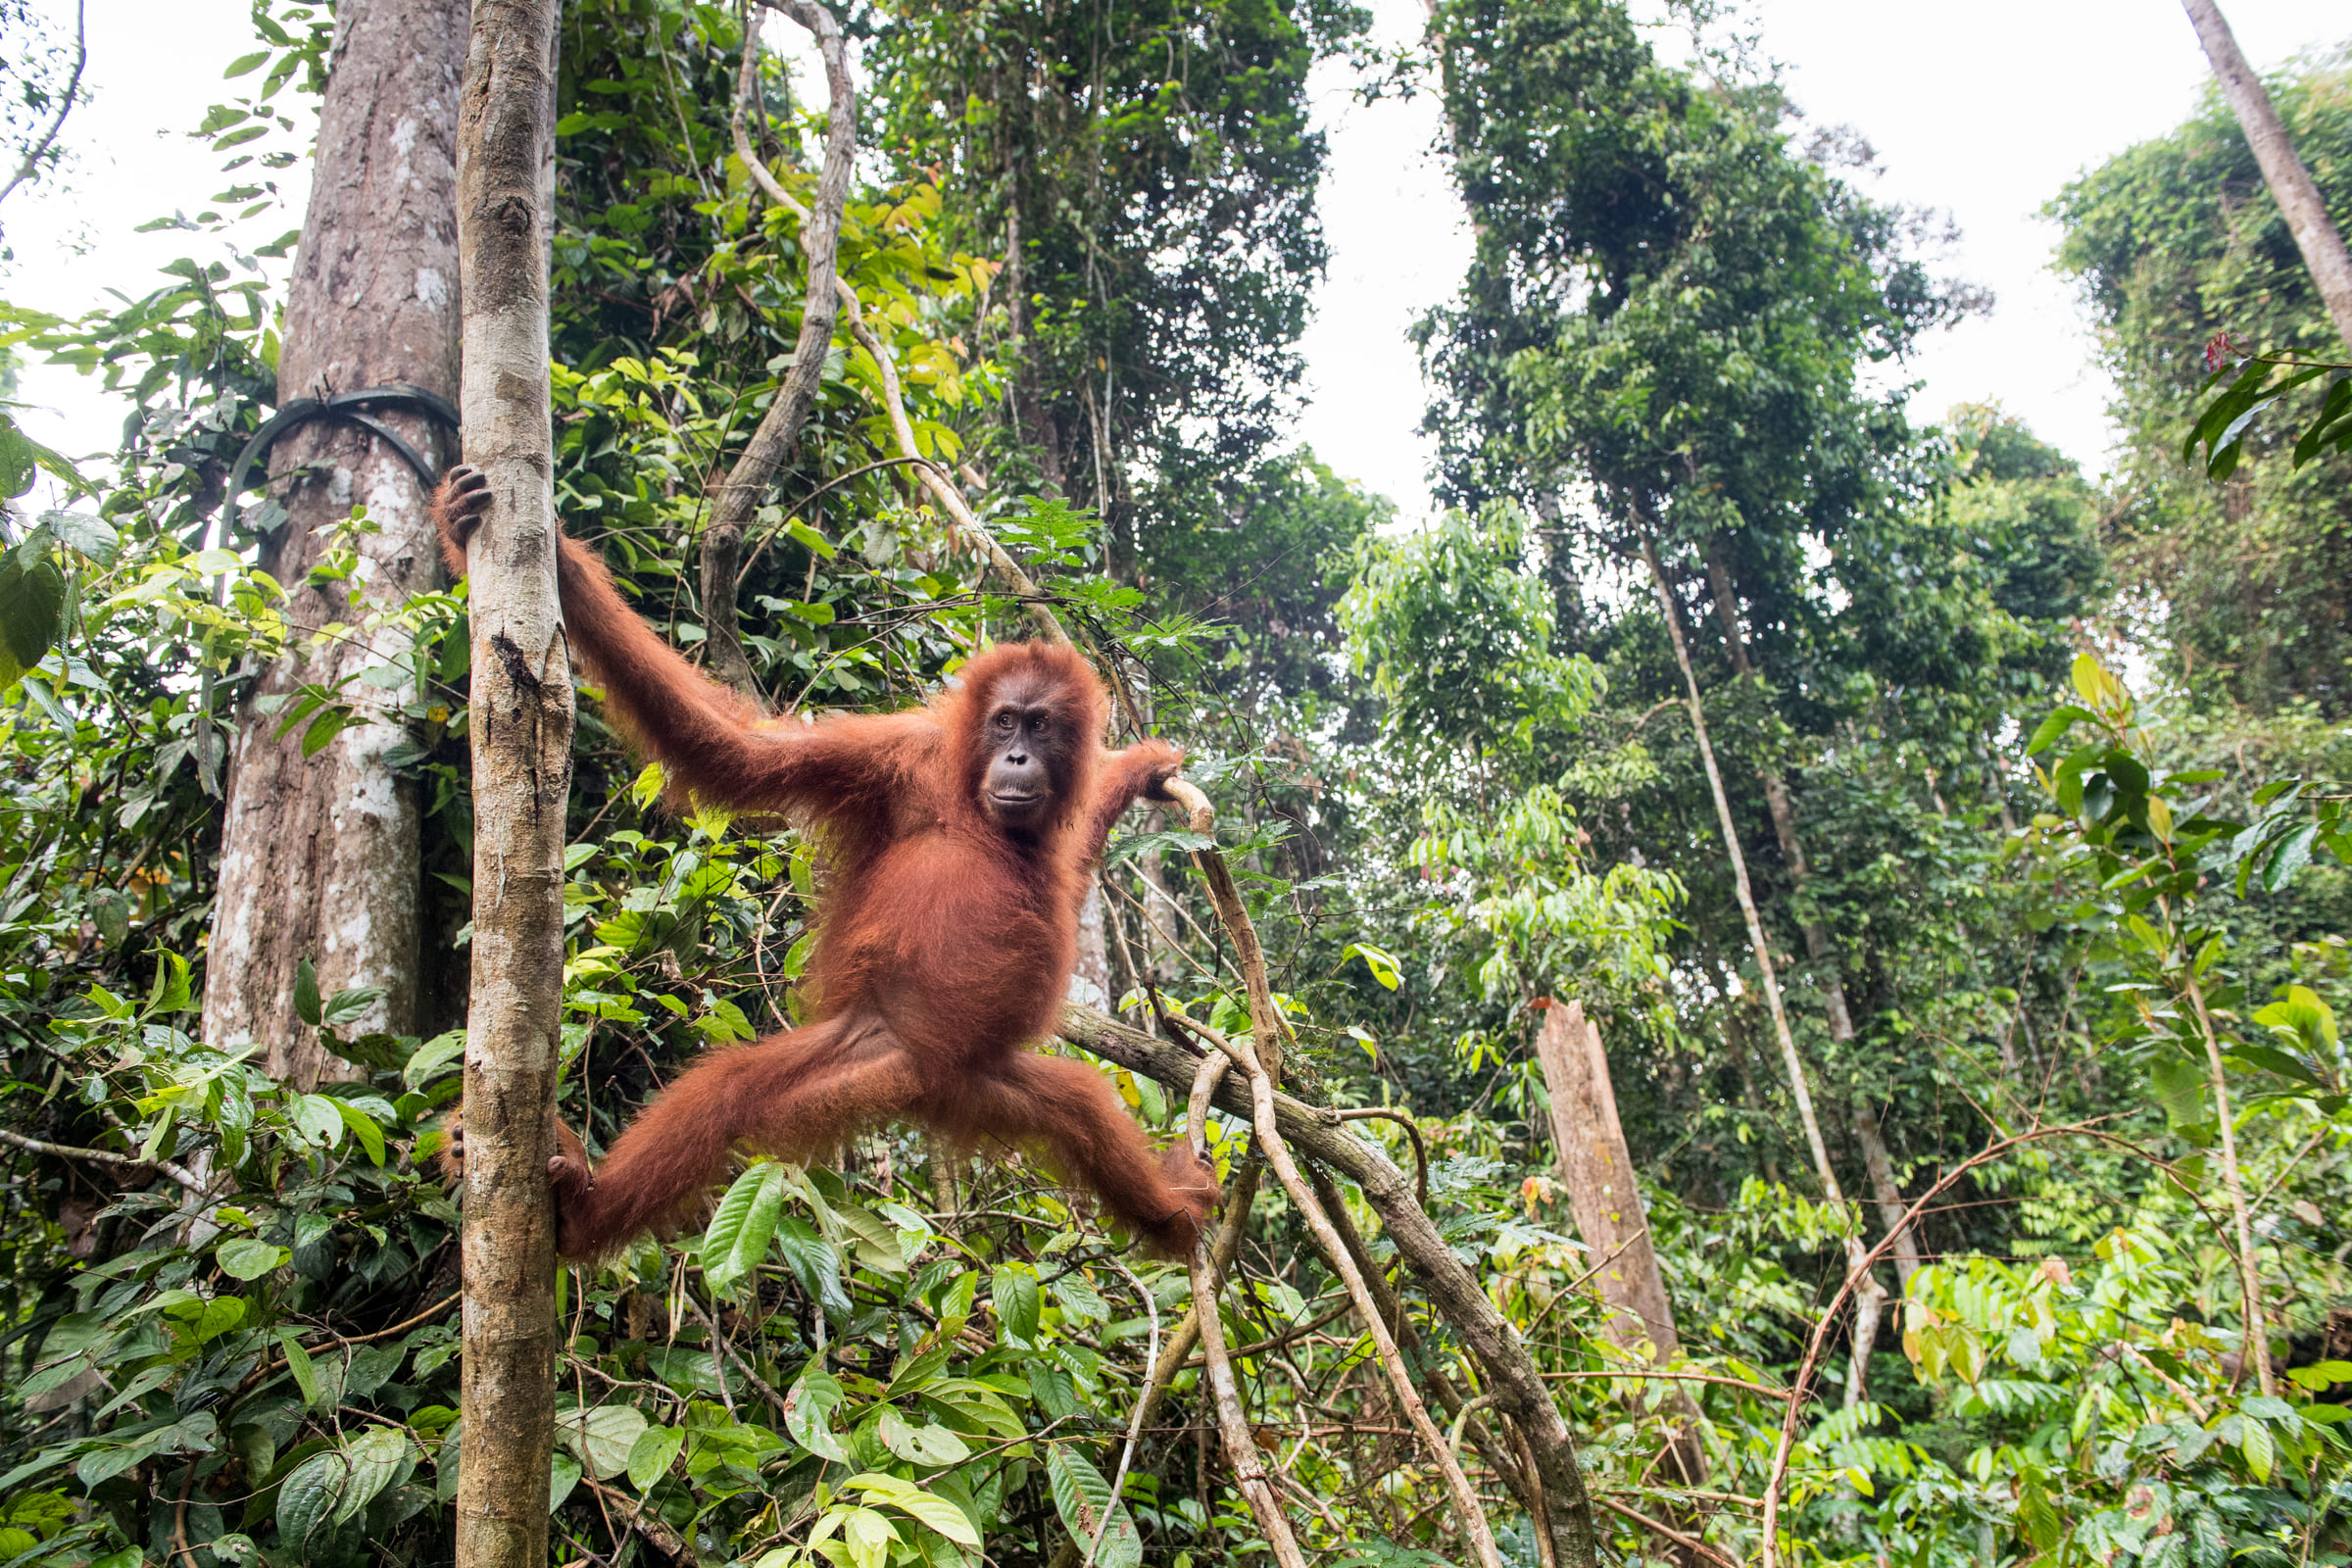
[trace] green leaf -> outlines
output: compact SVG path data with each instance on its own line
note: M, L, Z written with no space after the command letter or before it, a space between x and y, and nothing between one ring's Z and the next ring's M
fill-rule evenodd
M943 1426L928 1424L918 1426L910 1422L894 1406L885 1405L878 1419L877 1435L888 1449L899 1457L919 1465L939 1467L960 1463L970 1456L970 1449L956 1434Z
M845 1396L840 1382L811 1362L785 1396L784 1417L787 1434L807 1451L837 1462L848 1462L849 1454L830 1427L831 1414Z
M269 61L271 55L270 51L265 50L244 55L231 62L223 73L223 79L231 79L250 73Z
M2036 755L2064 738L2076 722L2097 722L2097 716L2085 709L2072 705L2065 705L2055 710L2036 727L2027 747L2028 755Z
M2312 848L2319 831L2319 823L2308 821L2298 826L2281 840L2277 850L2273 852L2264 867L2262 881L2266 891L2275 893L2283 889L2310 859Z
M581 1462L586 1471L599 1481L607 1480L630 1468L637 1444L650 1430L647 1416L631 1405L610 1404L559 1414L557 1440Z
M878 1472L870 1472L854 1477L844 1484L844 1491L858 1491L875 1501L896 1508L958 1545L978 1551L983 1542L962 1510L947 1498L921 1490L907 1480Z
M627 1474L632 1486L640 1493L648 1492L667 1474L684 1443L685 1433L677 1428L649 1426L632 1444L627 1459Z
M318 1028L322 1022L322 1006L316 971L311 959L306 956L298 961L294 1001L295 1009L301 1022Z
M240 1281L251 1281L286 1263L291 1257L290 1250L247 1237L223 1241L216 1250L216 1260L223 1273Z
M994 1308L1004 1332L1022 1341L1034 1341L1037 1335L1041 1308L1041 1295L1037 1272L1027 1263L1008 1263L997 1267L991 1278L991 1297Z
M279 1489L275 1514L281 1544L307 1560L310 1536L332 1514L350 1470L348 1463L341 1452L330 1449L313 1455L286 1477Z
M2257 1482L2267 1482L2272 1472L2276 1456L2275 1443L2267 1426L2250 1414L2240 1414L2240 1450L2249 1471Z
M408 1440L403 1429L377 1425L368 1427L345 1449L350 1473L333 1510L332 1522L339 1526L353 1518L390 1483L413 1463Z
M1401 980L1401 966L1396 958L1385 951L1365 943L1351 943L1343 951L1340 961L1344 965L1348 958L1362 957L1374 979L1383 987L1391 991L1398 990Z
M552 1513L561 1506L577 1485L582 1473L581 1464L568 1453L558 1451L552 1455L549 1494L549 1511Z
M727 1294L752 1275L768 1251L791 1182L786 1167L772 1161L759 1161L740 1175L725 1193L706 1231L700 1252L707 1285L715 1293Z
M2156 1098L2163 1107L2169 1126L2176 1129L2200 1123L2206 1119L2205 1103L2206 1076L2203 1067L2181 1056L2168 1054L2157 1058L2151 1069L2152 1087Z
M42 513L41 523L52 531L62 544L103 565L112 564L120 552L121 544L119 532L102 518L86 514L53 510Z
M1098 1568L1140 1568L1142 1553L1140 1535L1122 1502L1112 1497L1108 1482L1088 1461L1066 1446L1055 1445L1046 1449L1049 1480L1056 1509L1072 1538L1084 1549L1102 1531L1102 1545L1095 1558Z
M12 557L0 569L0 692L11 688L47 654L62 625L66 594L65 578L52 562L40 561L26 568Z
M286 1356L289 1370L303 1396L306 1408L318 1408L321 1397L321 1385L312 1358L291 1331L280 1331L277 1338Z
M421 1045L413 1054L403 1069L403 1081L412 1089L419 1088L429 1082L451 1063L462 1057L466 1042L466 1031L459 1029L439 1035Z
M370 1163L379 1167L385 1162L385 1140L379 1123L364 1111L340 1099L329 1099L329 1102L368 1156Z
M2298 440L2293 450L2292 466L2299 469L2328 442L2331 426L2352 412L2352 377L2338 378L2328 390L2319 415Z
M831 1318L845 1318L853 1308L841 1279L842 1262L838 1250L808 1223L796 1216L787 1216L775 1225L775 1240L780 1252L796 1278Z
M321 1016L327 1025L340 1027L355 1021L385 994L387 988L380 985L348 989L338 993L324 1004Z

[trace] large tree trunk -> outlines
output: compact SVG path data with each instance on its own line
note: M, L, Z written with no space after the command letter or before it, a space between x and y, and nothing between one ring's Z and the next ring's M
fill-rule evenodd
M1641 1359L1668 1362L1679 1352L1678 1334L1617 1110L1608 1063L1598 1028L1585 1015L1580 1002L1556 1003L1547 1010L1536 1044L1546 1086L1560 1170L1580 1235L1587 1246L1593 1284L1610 1312L1602 1331L1609 1341ZM1704 1485L1707 1462L1693 1426L1698 1411L1687 1394L1677 1390L1666 1403L1677 1418L1669 1439L1673 1458L1685 1485Z
M2214 0L2182 0L2222 88L2244 132L2268 185L2298 245L2320 294L2343 341L2352 348L2352 259L2309 172L2297 154L2261 81L2244 58L2228 24Z
M471 742L475 829L472 961L465 1092L463 1445L457 1497L457 1568L541 1568L546 1563L556 1346L555 1227L547 1163L557 1151L554 1105L564 960L563 873L573 720L572 689L558 594L549 359L548 160L552 142L558 0L476 0L460 122L460 217L465 297L463 407L468 458L488 475L493 500L469 550L472 641Z
M313 960L322 994L370 985L385 993L358 1027L412 1033L420 1026L419 805L416 789L386 766L386 754L406 738L406 687L387 691L353 678L401 661L410 646L405 633L360 623L431 586L438 560L420 479L386 444L347 424L312 422L287 433L270 457L273 469L305 468L282 497L292 518L264 550L263 564L293 592L288 613L303 633L336 620L351 627L309 655L292 654L265 675L243 707L232 743L218 894L207 969L203 1030L216 1047L260 1042L270 1073L307 1088L336 1068L292 1005L298 964ZM346 0L339 6L312 193L291 286L279 368L279 401L403 381L448 397L458 385L459 317L454 141L467 12L465 0ZM274 702L304 683L340 683L364 717L306 760L299 730L279 741ZM382 529L358 541L369 564L359 609L344 604L345 583L314 591L299 586L356 504ZM385 409L376 415L438 467L454 453L455 435L417 412Z

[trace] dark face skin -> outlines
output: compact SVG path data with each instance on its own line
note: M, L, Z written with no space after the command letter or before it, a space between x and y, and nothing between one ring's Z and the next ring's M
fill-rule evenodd
M1053 685L1043 677L1021 677L1004 683L994 694L983 718L981 742L988 760L981 785L982 806L994 822L1005 831L1026 836L1040 831L1053 818L1065 775L1070 739L1049 703Z

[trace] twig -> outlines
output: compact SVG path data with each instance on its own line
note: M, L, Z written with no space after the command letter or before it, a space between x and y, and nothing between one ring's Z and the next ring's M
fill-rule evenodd
M684 1298L710 1332L714 1348L722 1349L728 1358L759 1393L782 1415L786 1407L784 1397L753 1370L733 1345L731 1339L723 1334L713 1317L688 1290Z
M1542 1496L1559 1562L1570 1565L1595 1562L1597 1549L1593 1511L1571 1435L1526 1346L1412 1197L1411 1183L1380 1148L1348 1129L1329 1112L1277 1093L1274 1098L1282 1135L1298 1149L1358 1186L1426 1296L1479 1366L1499 1409L1526 1439L1536 1469L1535 1483L1519 1496L1532 1510ZM1180 1092L1190 1088L1200 1061L1180 1046L1137 1031L1092 1008L1065 1004L1056 1031L1062 1040ZM1253 1114L1253 1101L1229 1079L1215 1093L1216 1107L1237 1115Z
M1375 1118L1390 1120L1403 1127L1408 1134L1414 1152L1416 1168L1416 1200L1425 1209L1429 1202L1429 1157L1422 1134L1414 1118L1404 1112L1387 1107L1359 1107L1340 1110L1335 1113L1341 1121Z
M1099 1522L1082 1563L1082 1568L1093 1568L1110 1523L1113 1511L1122 1508L1123 1488L1141 1434L1145 1400L1139 1395L1110 1489L1110 1501ZM1150 1336L1147 1364L1156 1367L1159 1353L1159 1317L1155 1298L1122 1259L1114 1254L1107 1259L1127 1280L1145 1303L1150 1322Z
M31 1152L65 1158L102 1163L123 1168L150 1168L160 1171L187 1190L202 1197L208 1193L207 1184L184 1168L169 1160L148 1158L106 1151L60 1145L28 1137L0 1127L0 1141Z
M633 1498L598 1481L591 1475L583 1474L579 1482L600 1497L630 1506L631 1513L627 1523L653 1546L675 1564L691 1564L698 1561L687 1544L659 1516L647 1512L644 1497Z
M1218 1310L1219 1276L1207 1240L1197 1236L1189 1261L1194 1305L1193 1320L1200 1337L1221 1435L1238 1489L1244 1494L1279 1568L1305 1568L1305 1561L1275 1495L1241 1402ZM1196 1083L1214 1083L1209 1058L1203 1058ZM1203 1132L1198 1119L1187 1130L1198 1148ZM1205 1090L1195 1097L1205 1101Z
M2202 1404L2186 1388L2172 1377L2135 1347L2120 1339L2113 1343L2113 1348L2129 1356L2158 1380L2183 1403L2201 1425L2209 1419L2208 1413Z
M1789 1393L1747 1381L1717 1375L1677 1371L1642 1370L1639 1371L1579 1371L1544 1373L1545 1381L1626 1380L1695 1382L1729 1387L1776 1400L1787 1402L1791 1396Z
M817 394L833 335L838 297L856 298L837 275L837 252L856 150L856 99L840 27L829 10L812 0L787 0L775 5L815 37L823 60L829 90L828 135L814 211L789 197L749 144L746 110L758 87L759 34L747 11L744 17L745 41L730 127L739 158L769 200L799 215L808 267L804 312L792 365L776 394L724 481L703 539L701 582L710 648L717 672L739 688L752 685L752 672L741 647L734 603L744 532L773 477L799 451L802 433Z
M1598 1505L1649 1531L1694 1554L1702 1556L1724 1568L1742 1568L1739 1561L1718 1548L1666 1524L1603 1495L1595 1495L1593 1499Z
M1352 1257L1300 1172L1279 1131L1272 1087L1252 1041L1238 1037L1220 1044L1250 1079L1255 1104L1258 1141L1292 1200L1308 1225L1346 1288L1369 1333L1396 1399L1446 1482L1460 1528L1486 1568L1500 1568L1500 1558L1476 1494L1413 1385L1392 1332L1376 1306ZM1242 931L1232 931L1238 951L1242 949Z

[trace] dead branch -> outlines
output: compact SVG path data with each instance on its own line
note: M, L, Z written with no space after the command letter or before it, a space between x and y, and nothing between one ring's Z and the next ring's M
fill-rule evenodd
M1498 1408L1527 1440L1562 1568L1592 1568L1598 1550L1592 1502L1577 1463L1574 1443L1528 1349L1414 1200L1410 1181L1377 1147L1354 1135L1329 1111L1275 1092L1277 1129L1290 1146L1357 1184L1434 1307L1453 1328L1484 1374ZM1145 1035L1092 1009L1071 1005L1062 1009L1059 1038L1174 1090L1188 1092L1200 1062L1185 1048ZM1254 1115L1253 1103L1230 1079L1215 1091L1211 1102L1235 1115Z
M738 156L768 199L800 216L808 271L804 311L791 368L736 463L720 485L702 542L700 571L709 662L714 673L742 690L753 689L753 673L741 644L734 605L744 534L775 474L794 460L819 386L836 320L838 243L856 150L855 94L839 24L828 9L812 0L786 0L776 6L815 36L825 67L830 100L826 150L813 212L788 196L751 146L746 123L748 107L758 90L759 33L748 9L744 16L745 41L731 126Z

